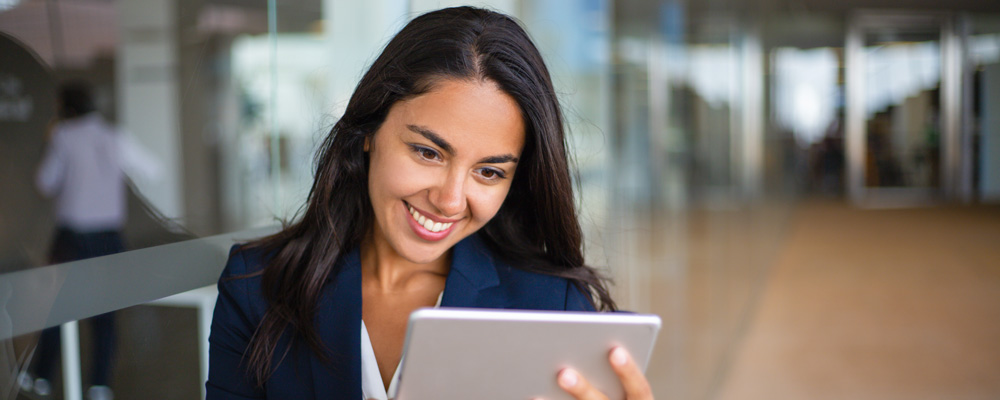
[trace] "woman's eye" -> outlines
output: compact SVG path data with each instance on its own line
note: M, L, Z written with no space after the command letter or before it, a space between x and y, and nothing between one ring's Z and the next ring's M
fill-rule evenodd
M498 180L505 179L506 177L503 172L490 168L485 168L480 170L480 175L489 180Z
M411 146L413 151L417 153L421 158L428 160L436 160L439 158L438 154L435 150L420 146Z

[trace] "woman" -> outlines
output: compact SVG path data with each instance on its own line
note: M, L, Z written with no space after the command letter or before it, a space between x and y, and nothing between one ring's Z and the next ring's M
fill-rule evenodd
M549 76L540 55L522 28L508 16L480 9L462 7L437 11L415 18L393 38L360 81L343 115L324 142L303 218L276 234L234 249L219 284L219 297L212 327L208 398L368 399L392 396L409 313L417 308L433 306L569 310L612 310L616 307L598 273L583 263L581 233L575 212L560 110ZM648 383L623 348L608 354L632 399L650 398ZM565 390L580 399L604 398L573 370L565 369L555 378Z

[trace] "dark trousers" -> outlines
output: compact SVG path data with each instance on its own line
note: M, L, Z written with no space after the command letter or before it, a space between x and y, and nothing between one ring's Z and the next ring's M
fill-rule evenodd
M125 248L119 231L78 232L62 227L57 230L51 253L52 263L63 263L122 252ZM92 326L94 339L93 343L92 373L90 381L92 385L109 385L117 342L114 313L110 312L89 319ZM43 330L38 345L38 361L36 373L39 377L52 380L55 366L60 350L60 333L59 326Z

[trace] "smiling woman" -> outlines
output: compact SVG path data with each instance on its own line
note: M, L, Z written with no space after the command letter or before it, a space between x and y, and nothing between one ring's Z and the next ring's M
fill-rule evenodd
M233 249L220 283L210 342L209 398L392 399L409 314L418 308L436 306L560 310L615 310L603 278L583 261L580 227L575 210L561 114L548 72L535 46L518 23L503 14L462 6L433 12L415 18L392 39L359 83L343 115L323 143L307 206L301 218L278 233ZM609 358L632 399L649 398L648 383L624 350ZM576 398L604 398L579 375L566 368L559 375L559 384Z
M440 81L425 95L402 101L392 107L385 121L374 136L368 182L375 222L369 244L383 250L379 254L398 254L402 262L440 264L441 269L448 268L441 255L462 239L476 232L494 217L509 192L524 142L524 125L516 102L489 80L450 80Z

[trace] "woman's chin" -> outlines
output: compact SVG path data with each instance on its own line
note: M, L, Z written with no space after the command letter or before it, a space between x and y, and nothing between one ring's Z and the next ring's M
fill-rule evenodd
M429 243L420 241L405 244L406 248L397 249L399 254L408 261L417 264L426 264L433 263L440 260L444 256L452 249L455 243L448 241L444 241Z
M440 259L443 254L442 252L435 257L429 256L403 257L408 261L415 264L431 264Z

